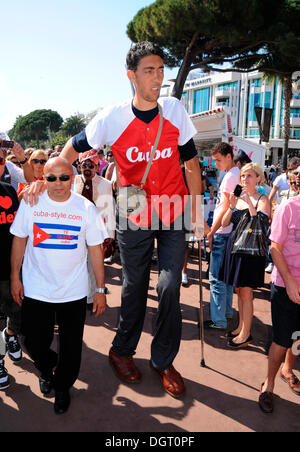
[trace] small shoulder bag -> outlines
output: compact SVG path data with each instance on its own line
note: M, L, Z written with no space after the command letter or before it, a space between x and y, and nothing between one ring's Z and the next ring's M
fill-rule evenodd
M159 115L160 119L159 126L156 138L150 155L149 160L142 179L139 186L132 184L120 187L119 181L118 170L117 171L117 178L118 188L117 203L119 215L123 217L127 217L134 216L144 211L147 206L147 195L143 187L145 183L158 145L161 136L163 124L163 115L161 106L158 103Z

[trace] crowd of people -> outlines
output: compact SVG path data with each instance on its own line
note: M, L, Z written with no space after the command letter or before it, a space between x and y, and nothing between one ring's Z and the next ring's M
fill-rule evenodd
M207 330L227 330L228 322L233 316L233 294L237 293L239 321L235 329L227 332L228 346L235 350L246 347L252 342L253 290L264 285L265 272L273 266L271 295L272 307L273 341L269 356L268 375L260 389L259 406L266 414L274 411L274 380L284 360L280 375L296 395L300 395L300 382L292 369L297 355L295 332L299 332L300 278L300 196L300 158L290 159L287 172L271 168L268 174L241 150L236 157L228 143L218 143L211 149L211 156L223 176L216 194L208 179L202 180L198 155L193 139L196 131L182 104L174 98L158 99L163 77L163 52L155 44L144 42L133 45L127 56L127 75L135 88L133 101L102 110L83 131L70 139L63 148L57 146L54 150L30 149L24 150L16 141L11 149L0 148L0 222L2 235L1 252L5 266L0 279L0 310L7 318L7 324L0 338L0 389L5 389L11 383L3 362L6 354L14 361L22 360L22 349L17 336L23 335L26 349L40 373L39 381L41 392L46 395L55 390L54 410L58 414L66 412L70 404L70 389L79 375L85 313L87 306L98 316L105 311L107 289L105 285L104 264L112 262L114 250L118 246L122 265L122 290L119 327L107 357L116 375L125 383L137 383L143 378L133 358L143 329L154 246L156 240L159 271L157 290L158 306L151 347L150 366L158 375L165 391L173 397L181 397L185 391L185 381L173 365L181 341L180 285L188 285L187 272L186 210L191 218L189 228L198 241L205 237L209 245L210 319L203 324ZM197 205L206 189L211 202L216 197L213 221L209 227ZM128 208L124 219L117 204L123 187L137 206L137 214ZM51 349L55 324L58 325L60 344L59 353ZM172 208L166 208L165 198L172 199Z

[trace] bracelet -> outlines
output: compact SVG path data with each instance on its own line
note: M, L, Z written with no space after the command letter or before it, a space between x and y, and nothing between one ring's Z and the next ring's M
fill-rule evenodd
M232 208L231 206L229 207L232 212L236 209L234 208Z
M28 160L28 158L26 158L22 161L19 161L20 166L21 165L24 165Z

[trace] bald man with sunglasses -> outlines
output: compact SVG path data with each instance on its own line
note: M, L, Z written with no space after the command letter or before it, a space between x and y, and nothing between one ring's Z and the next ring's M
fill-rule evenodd
M37 204L33 207L22 202L10 230L14 236L12 248L11 290L14 301L22 307L22 329L25 339L24 343L40 374L39 382L42 394L48 395L54 387L55 393L54 409L56 414L61 414L67 411L70 403L70 390L77 378L80 369L83 331L85 319L88 287L87 252L88 250L97 286L93 301L93 311L97 317L104 312L106 305L106 294L103 257L101 245L108 236L102 219L96 207L87 199L71 191L74 176L71 163L62 158L58 157L49 160L45 165L44 172L46 183L46 191L41 195ZM58 353L51 349L55 321L59 327L59 341L60 345ZM19 277L22 266L22 283Z

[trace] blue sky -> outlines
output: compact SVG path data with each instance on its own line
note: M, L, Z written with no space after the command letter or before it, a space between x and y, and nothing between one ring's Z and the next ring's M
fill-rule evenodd
M85 114L105 105L121 102L131 97L131 89L126 75L125 64L126 55L131 43L126 34L126 27L128 23L140 9L151 4L154 0L52 0L48 2L37 0L1 1L0 78L0 132L10 129L18 115L25 115L36 109L48 108L57 111L64 119L78 112ZM171 71L166 69L165 82L176 75L176 70Z

